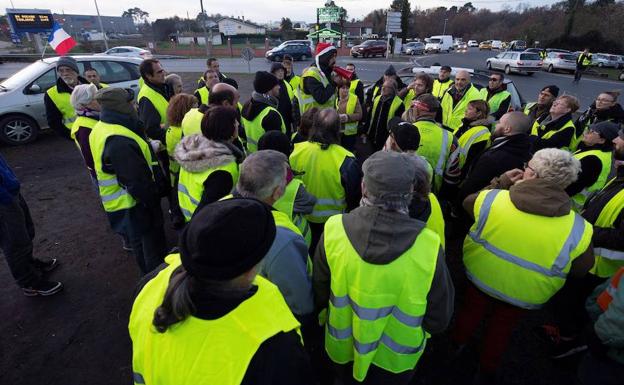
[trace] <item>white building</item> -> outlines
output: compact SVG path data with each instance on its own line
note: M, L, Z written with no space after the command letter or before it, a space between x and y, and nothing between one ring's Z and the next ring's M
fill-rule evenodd
M218 20L219 32L227 36L237 35L242 34L251 34L264 35L266 31L265 27L252 23L243 19L231 18L223 18Z

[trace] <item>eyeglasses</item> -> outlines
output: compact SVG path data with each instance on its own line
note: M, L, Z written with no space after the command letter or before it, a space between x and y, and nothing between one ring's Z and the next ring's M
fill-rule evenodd
M597 102L609 103L613 103L614 101L613 99L597 98L594 100Z

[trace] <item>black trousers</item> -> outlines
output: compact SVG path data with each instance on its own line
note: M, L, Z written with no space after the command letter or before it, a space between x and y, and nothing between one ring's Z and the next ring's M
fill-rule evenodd
M573 81L576 82L580 81L581 78L583 73L585 72L585 69L583 68L578 68L575 70L574 79Z
M156 268L163 262L167 252L166 240L162 210L159 206L150 208L143 213L146 217L141 218L131 217L127 224L125 233L132 248L138 265L143 275L146 274Z
M21 287L28 287L40 278L34 266L33 251L33 245L32 241L35 235L35 231L31 216L27 205L20 193L8 204L0 204L0 247L4 254L11 273L17 284Z
M569 277L560 291L556 293L552 300L552 306L556 323L559 328L562 336L573 337L579 334L590 320L585 308L585 301L597 286L604 282L606 278L601 278L592 274L588 273L583 278Z

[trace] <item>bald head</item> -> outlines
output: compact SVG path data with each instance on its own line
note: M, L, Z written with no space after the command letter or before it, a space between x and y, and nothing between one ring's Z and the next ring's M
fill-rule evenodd
M503 115L497 124L494 132L495 136L509 136L519 134L527 134L531 128L531 121L529 117L523 113L519 111L512 111L514 112L509 112Z
M218 83L213 86L211 91L209 95L209 105L218 105L236 107L240 98L239 92L236 88L229 84L225 83Z
M471 77L469 72L465 70L461 70L456 73L455 78L455 87L460 91L464 89L470 82Z

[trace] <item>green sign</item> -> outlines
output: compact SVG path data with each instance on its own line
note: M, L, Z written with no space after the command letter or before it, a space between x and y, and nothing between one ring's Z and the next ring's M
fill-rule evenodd
M341 18L342 11L341 7L331 6L330 7L318 8L317 12L319 23L335 23L339 22Z

